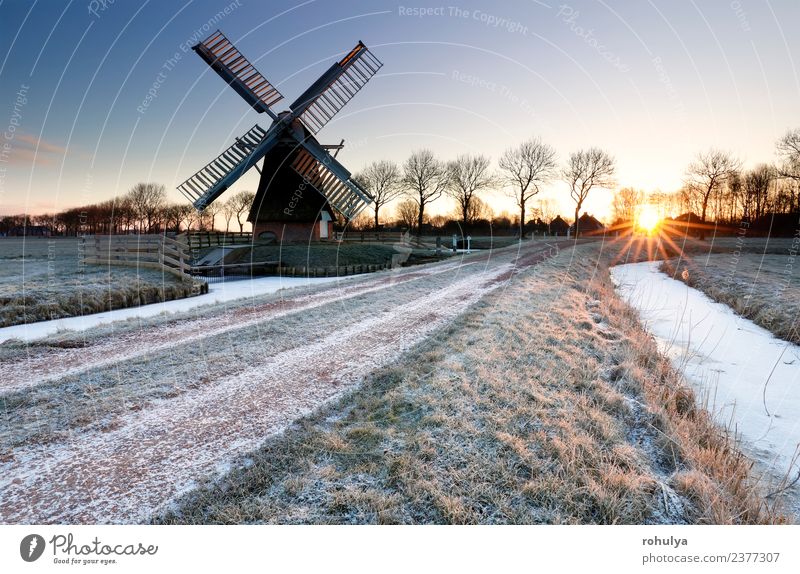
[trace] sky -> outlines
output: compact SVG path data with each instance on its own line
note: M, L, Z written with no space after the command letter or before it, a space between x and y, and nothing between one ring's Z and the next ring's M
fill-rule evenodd
M733 152L748 166L775 160L775 141L789 129L800 125L800 40L795 29L800 17L800 3L795 0L672 0L470 1L454 3L309 0L0 1L0 214L50 212L113 198L142 180L164 183L172 200L186 201L174 188L222 151L257 122L267 128L271 119L254 111L189 48L219 27L286 98L275 106L279 111L361 39L385 66L318 136L322 143L346 142L338 159L354 173L372 160L393 159L401 164L415 149L428 148L446 161L464 153L482 153L496 161L504 150L536 135L555 148L562 165L572 151L598 145L616 158L618 185L670 192L678 189L693 155L713 147ZM572 212L567 185L555 179L542 191L566 216ZM585 205L588 212L607 219L611 191L595 190ZM257 173L253 169L225 194L257 186ZM498 190L490 199L496 211L513 210L513 203ZM448 212L451 204L441 201L433 212Z

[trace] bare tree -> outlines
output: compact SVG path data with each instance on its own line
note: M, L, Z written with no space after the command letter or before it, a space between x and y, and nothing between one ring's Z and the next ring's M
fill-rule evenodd
M153 227L157 220L162 208L166 202L166 194L164 185L153 183L138 183L129 191L127 195L134 213L140 225L140 232L143 228L148 232L152 231Z
M748 207L748 214L757 220L761 216L768 210L769 193L772 182L776 179L776 171L772 166L765 164L761 164L747 172L744 176L743 185L745 200Z
M499 166L503 173L503 178L507 184L513 188L513 196L520 213L519 224L520 239L524 236L525 216L525 210L527 202L540 192L542 186L552 179L556 172L557 167L555 150L550 145L543 143L539 137L525 141L516 147L506 150L499 161Z
M186 210L193 209L192 206L178 203L173 203L164 207L164 215L165 229L180 232L181 223L184 219L184 214Z
M240 228L240 232L243 232L244 224L242 218L249 210L255 198L255 193L248 191L240 191L229 198L228 202L235 216Z
M696 197L701 209L700 219L701 223L705 223L709 202L713 195L721 190L727 179L741 168L741 162L729 153L713 149L706 152L698 154L695 160L689 165L687 172L686 191ZM704 232L702 226L699 231L699 238L704 240Z
M362 210L356 217L351 219L346 222L347 231L364 231L369 230L372 226L372 215Z
M388 160L371 162L363 171L354 177L369 191L373 198L374 226L377 231L379 225L379 210L388 203L400 196L403 192L400 170L396 163Z
M185 226L187 231L191 230L193 225L201 220L201 213L196 210L192 205L187 205L188 209L183 210L182 214L183 216L182 222L185 222Z
M744 187L742 174L738 171L734 171L729 177L726 184L727 192L727 199L729 212L728 217L729 221L733 221L739 212L738 208L741 203L742 209L742 218L749 217L743 191Z
M436 158L430 150L423 149L414 152L404 164L402 182L406 195L418 205L417 222L417 234L421 236L424 219L425 206L440 198L448 182L448 172L445 164Z
M480 209L474 209L476 202L480 201L478 194L493 187L496 180L489 170L490 159L482 155L473 156L466 154L460 156L455 160L448 163L448 183L445 192L448 196L455 200L461 221L462 227L462 233L466 233L467 228L469 223L480 215Z
M779 177L789 180L791 184L787 190L789 197L789 209L791 213L798 208L796 198L795 188L800 185L800 127L786 133L782 139L778 141L777 146L778 154L782 158L783 162L778 172Z
M532 219L539 219L549 227L549 223L557 216L557 206L554 200L550 198L541 198L536 201L534 206L530 211L530 215Z
M417 202L411 199L407 199L402 201L397 205L396 210L397 217L409 230L413 230L418 221L419 213L419 206Z
M576 204L575 211L575 237L579 236L579 212L590 191L596 187L611 188L615 183L615 160L606 152L598 148L593 147L572 153L569 158L567 165L562 172L562 176L570 188L570 195Z
M789 161L796 164L800 164L800 128L789 130L776 144L777 149L780 156Z
M216 216L221 212L222 206L218 203L211 203L202 210L199 215L201 228L204 229L207 225L208 231L214 231L216 222Z
M114 215L118 225L118 232L127 234L135 223L136 217L129 194L114 198Z
M236 213L237 207L232 197L225 201L222 205L221 209L221 213L226 223L225 228L226 235L230 230L230 223L232 219Z
M468 224L473 225L476 221L481 220L491 221L494 215L494 211L489 204L478 197L473 197L473 199L470 203L467 220Z
M631 221L635 218L637 210L644 200L644 192L627 187L619 190L614 196L612 203L612 208L616 224L622 222Z

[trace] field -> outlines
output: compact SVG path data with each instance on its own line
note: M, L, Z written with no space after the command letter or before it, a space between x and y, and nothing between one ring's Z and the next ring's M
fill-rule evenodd
M485 300L398 361L370 375L362 387L335 404L295 424L241 461L239 468L189 494L156 522L180 523L756 523L780 520L760 499L748 476L749 465L702 411L695 410L693 396L639 327L636 316L615 298L596 246L582 246L525 270L506 285L497 301Z
M714 300L728 305L740 315L750 319L757 324L774 333L777 337L800 344L800 258L796 258L798 246L777 248L778 253L711 254L705 257L666 261L661 268L664 272L700 290Z
M226 263L262 262L279 263L283 266L292 267L330 267L351 265L372 264L381 265L391 263L393 255L399 252L393 247L389 245L362 243L349 243L335 244L315 243L311 244L293 244L279 245L275 244L257 245L238 249L226 258Z
M0 522L333 523L758 523L784 520L776 509L764 502L746 459L695 403L691 392L641 329L635 314L615 296L606 268L622 255L598 241L549 243L536 241L489 252L460 255L439 263L384 272L257 297L190 312L98 327L79 333L64 332L29 344L10 341L0 346L0 393L4 404L0 444Z
M75 316L185 297L192 294L193 283L183 282L168 274L156 270L81 264L80 240L74 238L0 238L0 327Z
M657 245L562 240L558 242L530 241L497 250L458 255L442 262L370 274L178 313L60 333L29 343L9 341L0 346L0 396L4 404L0 434L0 522L317 523L767 523L787 521L773 502L763 500L763 488L725 429L717 426L638 322L638 316L614 294L607 269L612 263L644 259ZM685 246L698 262L709 245L694 242Z

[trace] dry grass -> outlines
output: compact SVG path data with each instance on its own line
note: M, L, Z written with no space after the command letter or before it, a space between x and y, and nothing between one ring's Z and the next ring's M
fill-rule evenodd
M728 305L736 312L775 334L779 338L800 344L800 259L796 258L797 250L796 246L793 254L789 251L779 254L716 254L693 258L666 261L661 267L664 272L698 289L714 300Z
M767 523L783 519L764 503L749 474L750 465L704 411L697 409L693 395L643 331L634 312L616 297L597 247L584 244L518 276L492 301L484 301L393 366L375 372L357 391L274 437L227 475L188 494L157 522L174 523Z

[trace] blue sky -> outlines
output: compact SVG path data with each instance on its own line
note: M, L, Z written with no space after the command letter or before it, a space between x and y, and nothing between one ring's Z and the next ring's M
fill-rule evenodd
M592 145L604 147L617 158L619 184L669 192L679 188L685 168L695 153L713 146L735 152L747 165L774 160L774 143L789 127L800 127L800 41L794 28L800 19L800 2L785 0L534 1L433 3L221 0L79 2L2 0L0 6L0 146L10 144L0 162L0 213L52 211L114 197L140 181L164 182L174 200L183 200L174 188L257 122L266 127L270 119L253 111L187 48L200 30L221 28L287 99L275 106L281 110L360 38L385 64L381 71L320 134L321 142L347 141L339 159L354 172L373 159L405 159L414 148L428 147L446 160L464 152L481 152L495 159L508 147L536 134L555 147L562 162L571 151ZM588 210L606 215L609 193L600 192L589 198ZM563 212L569 213L566 187L555 180L545 193L563 201ZM234 189L255 188L256 173L244 177ZM512 207L499 193L495 202L500 209Z

